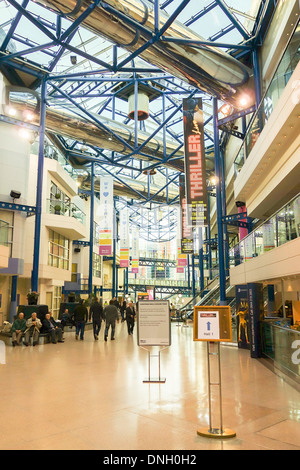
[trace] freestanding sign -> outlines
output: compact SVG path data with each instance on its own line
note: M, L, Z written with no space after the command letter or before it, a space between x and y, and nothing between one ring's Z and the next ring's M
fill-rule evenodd
M232 342L231 308L228 306L194 306L194 341Z
M222 393L221 375L220 342L232 342L231 310L230 306L194 306L194 341L204 341L207 345L208 369L209 415L209 428L202 428L198 429L197 434L204 437L215 438L232 438L236 436L235 431L223 428ZM212 417L215 406L212 397L212 386L219 386L219 413L220 425L218 428L214 426ZM218 357L218 382L212 382L211 377L213 376L210 356ZM217 352L210 352L211 344L215 349L215 342L217 345Z
M142 300L138 302L137 329L138 346L142 347L148 351L148 377L142 382L147 383L163 383L167 380L161 377L160 372L160 356L161 350L165 349L171 345L171 325L170 316L169 301ZM151 357L158 357L158 378L151 378ZM157 352L159 353L152 356L147 347L157 346L163 348Z
M143 300L138 302L137 329L138 346L171 346L171 326L169 305L169 301L159 301Z

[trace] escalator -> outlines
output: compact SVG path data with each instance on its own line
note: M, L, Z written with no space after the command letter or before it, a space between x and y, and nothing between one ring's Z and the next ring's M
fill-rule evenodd
M203 306L205 305L210 306L215 305L219 305L220 301L220 293L219 276L216 276L208 285L205 290L201 292L188 303L180 312L182 320L193 320L194 306ZM235 299L235 287L230 285L229 278L228 276L226 279L226 297L228 305L233 306Z

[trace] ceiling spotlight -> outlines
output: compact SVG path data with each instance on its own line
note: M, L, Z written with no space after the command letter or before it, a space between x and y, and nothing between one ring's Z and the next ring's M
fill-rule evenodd
M72 65L76 65L77 63L77 56L72 56L74 55L70 56L70 60Z
M218 178L216 176L212 176L209 180L209 181L212 186L216 186L218 182Z
M35 114L29 110L25 110L23 114L25 120L28 121L33 121L35 117Z
M6 110L8 115L14 117L12 116L16 116L17 112L16 109L10 106L6 108L8 109Z
M239 101L239 103L242 108L246 108L249 102L249 100L247 96L242 96Z

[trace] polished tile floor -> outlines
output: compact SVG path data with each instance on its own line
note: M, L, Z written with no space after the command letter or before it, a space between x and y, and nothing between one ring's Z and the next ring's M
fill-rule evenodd
M225 427L236 431L236 437L226 440L213 439L197 436L197 429L208 427L209 419L207 376L207 344L193 342L192 325L186 328L172 323L172 346L161 353L161 376L166 378L165 383L143 383L148 374L148 353L137 346L136 335L128 336L125 322L117 326L116 340L104 342L102 325L99 341L95 341L91 331L86 331L84 341L75 341L74 330L65 334L65 344L48 344L31 347L6 348L6 364L0 364L1 390L0 413L0 449L71 450L280 450L300 450L300 394L260 362L249 357L249 352L230 346L221 346L223 423ZM212 396L213 410L213 427L219 427L219 389L216 385ZM151 378L157 376L158 357L151 357ZM212 356L212 381L217 364Z

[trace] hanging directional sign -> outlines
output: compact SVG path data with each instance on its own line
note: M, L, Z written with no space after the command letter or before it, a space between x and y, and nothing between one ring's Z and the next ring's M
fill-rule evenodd
M204 341L227 342L232 342L231 308L228 306L196 306L194 309L194 341Z

